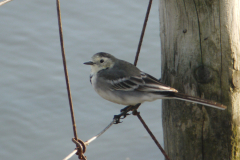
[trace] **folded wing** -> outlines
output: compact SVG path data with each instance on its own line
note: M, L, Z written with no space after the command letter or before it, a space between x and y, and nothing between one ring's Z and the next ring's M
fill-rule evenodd
M108 84L109 82L111 85L110 89L113 90L130 91L134 91L134 90L138 91L147 92L168 92L178 92L177 90L159 82L157 79L143 72L140 72L142 73L138 76L134 76L130 77L120 78L116 80L108 80Z

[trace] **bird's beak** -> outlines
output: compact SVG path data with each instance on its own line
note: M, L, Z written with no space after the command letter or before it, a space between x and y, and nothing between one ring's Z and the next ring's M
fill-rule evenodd
M91 61L90 61L88 62L82 63L86 65L91 65L96 64Z

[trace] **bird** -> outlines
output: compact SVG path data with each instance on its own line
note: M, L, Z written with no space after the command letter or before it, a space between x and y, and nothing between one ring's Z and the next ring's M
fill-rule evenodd
M187 95L183 93L179 93L178 90L160 82L158 79L142 71L132 64L126 61L119 59L108 53L102 52L98 52L92 56L91 61L86 62L83 64L91 66L90 82L96 92L103 98L114 103L123 105L134 106L140 103L148 101L150 102L159 99L174 99L186 101L191 102L218 109L222 110L226 109L226 106L216 102L209 100Z

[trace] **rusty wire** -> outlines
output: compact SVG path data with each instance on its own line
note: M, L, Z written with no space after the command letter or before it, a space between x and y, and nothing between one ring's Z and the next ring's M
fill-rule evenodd
M64 44L62 31L61 14L60 8L60 4L59 0L56 0L57 6L58 19L59 31L61 47L63 63L65 76L66 84L68 93L68 97L70 108L71 115L72 119L73 130L75 139L79 139L77 137L76 125L74 116L74 112L73 107L71 95L70 86L68 77L68 73L67 68L65 55Z
M136 112L138 113L136 114L139 119L149 134L153 140L160 150L167 160L171 160L170 159L164 150L161 146L159 142L157 140L153 134L144 121L140 115L140 112Z
M60 8L60 4L59 0L56 0L57 10L58 18L58 22L59 30L60 40L62 55L64 70L66 83L68 94L69 103L71 115L72 121L73 130L74 134L74 138L72 138L72 141L76 144L77 148L64 159L64 160L68 159L74 155L75 153L78 155L79 159L86 160L86 157L83 155L86 151L86 145L88 145L94 140L100 136L108 129L114 124L115 120L114 120L105 128L98 134L85 142L83 142L80 138L79 140L77 136L76 125L74 115L74 113L72 101L70 87L68 76L65 54L63 36L62 32L61 13Z
M107 126L99 133L95 136L84 142L80 142L83 143L84 143L83 145L79 144L80 143L73 138L72 140L76 145L81 147L81 152L85 153L86 149L86 146L89 145L89 144L100 136L107 130L115 123L115 122L114 118L111 123ZM67 160L72 157L76 152L77 154L77 149L76 149L66 157L62 160Z
M73 140L75 140L74 143L76 140L77 152L76 154L78 155L79 159L86 160L86 158L83 154L86 150L86 145L85 147L84 143L80 143L83 141L79 139L78 140L76 126L75 120L73 107L71 95L70 86L68 77L68 73L67 68L65 54L64 45L62 29L61 17L60 4L59 0L56 0L57 12L58 18L58 22L59 30L60 40L62 56L63 63L65 76L66 83L68 95L69 104L70 108L72 123L74 136Z
M145 18L141 34L137 50L134 63L135 67L137 64L138 59L140 52L141 48L144 35L148 19L152 3L152 0L149 0L149 2ZM144 121L141 116L140 113L140 112L135 111L135 114L133 115L137 115L138 118L153 140L160 150L167 160L171 160L170 159L155 137ZM141 105L140 103L139 106Z
M149 2L145 18L143 25L143 26L139 42L135 58L134 64L136 67L138 60L138 59L140 52L141 48L144 35L148 19L152 3L152 0L149 0Z

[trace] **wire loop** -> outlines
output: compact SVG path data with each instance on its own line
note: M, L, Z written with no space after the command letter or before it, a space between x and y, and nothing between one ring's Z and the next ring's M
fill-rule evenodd
M84 142L82 140L78 139L77 140L74 138L72 138L72 141L76 144L77 148L76 147L77 151L76 155L78 155L79 159L84 160L86 160L86 156L84 156L84 154L86 151L86 146Z

